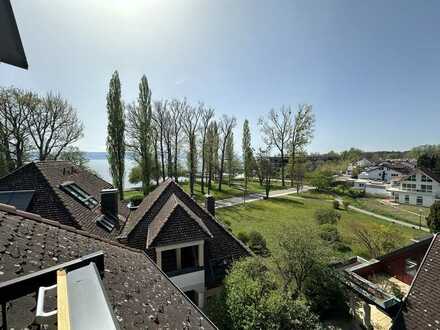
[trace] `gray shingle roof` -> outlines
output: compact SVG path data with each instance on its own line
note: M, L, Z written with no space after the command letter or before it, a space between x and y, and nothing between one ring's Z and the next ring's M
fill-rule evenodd
M157 267L143 251L126 247L120 244L50 220L44 219L37 215L16 210L12 207L0 203L0 282L5 281L39 270L78 258L100 250L104 251L104 261L105 269L103 283L116 317L122 329L215 329L214 325L207 319ZM23 328L28 326L35 316L35 296L26 296L8 304L8 327Z

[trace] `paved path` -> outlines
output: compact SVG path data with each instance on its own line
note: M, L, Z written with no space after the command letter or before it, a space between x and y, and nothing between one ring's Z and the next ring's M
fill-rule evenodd
M243 204L243 196L236 196L238 197L233 197L221 200L216 201L216 208L230 207L236 205ZM288 189L271 191L269 194L269 197L276 197L288 195L297 193L296 188L290 188ZM264 199L265 194L261 193L252 193L245 196L245 203L258 201ZM311 188L305 185L300 192L309 191Z
M415 229L419 229L419 226L417 225L401 221L391 218L381 215L352 206L349 206L349 209L380 219L389 222L401 225L407 227ZM430 232L429 228L421 226L421 230L428 232Z

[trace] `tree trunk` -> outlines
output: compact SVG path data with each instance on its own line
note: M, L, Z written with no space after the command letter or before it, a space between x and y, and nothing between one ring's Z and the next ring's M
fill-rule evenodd
M156 138L155 140L154 156L155 164L155 175L156 183L157 187L159 184L159 180L160 174L159 175L160 170L158 156L158 142Z
M220 167L219 174L219 179L218 190L221 191L222 191L222 183L224 167L224 161L226 144L227 136L225 136L222 146L221 153Z
M205 168L205 145L206 133L204 133L202 141L202 162L201 179L201 190L202 194L205 194L204 184Z
M175 181L177 184L178 180L178 136L176 133L175 138L175 142L174 159L174 175Z
M164 156L163 139L163 135L162 130L161 128L160 139L160 147L161 159L162 177L163 181L165 181L165 167Z
M282 187L285 187L285 176L284 159L284 150L282 147L280 151L281 157L281 173Z
M290 179L291 183L291 187L293 187L294 181L293 183L294 179L295 163L295 151L296 153L295 143L292 143L292 150L291 169L290 174L291 178Z

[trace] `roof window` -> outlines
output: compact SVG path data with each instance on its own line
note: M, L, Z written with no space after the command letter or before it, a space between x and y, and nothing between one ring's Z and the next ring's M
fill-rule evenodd
M75 183L73 182L66 182L62 184L61 184L60 188L67 193L76 199L84 205L90 209L95 207L99 204L97 200L82 189Z

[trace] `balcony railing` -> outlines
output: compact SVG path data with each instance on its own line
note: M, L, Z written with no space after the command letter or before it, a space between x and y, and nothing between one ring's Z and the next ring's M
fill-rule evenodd
M166 272L166 275L170 277L186 274L199 271L204 270L204 267L202 266L195 266L191 267L183 268L181 270L177 270Z

